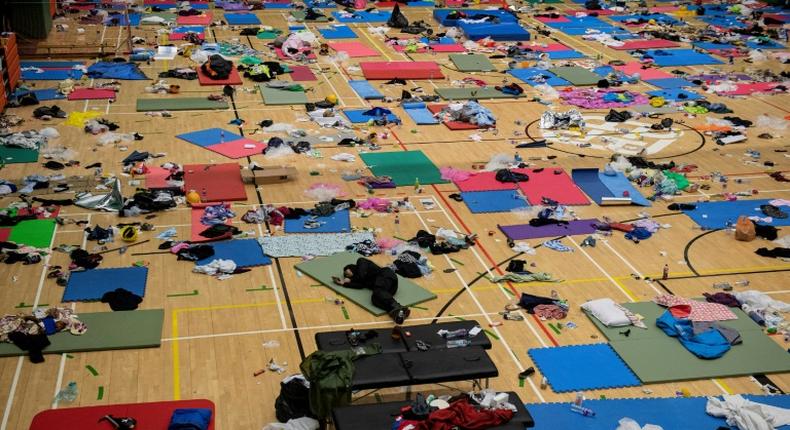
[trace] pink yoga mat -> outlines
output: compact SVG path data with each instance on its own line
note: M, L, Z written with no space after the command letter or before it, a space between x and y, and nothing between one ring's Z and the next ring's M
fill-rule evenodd
M244 138L233 141L203 147L206 149L220 154L232 159L237 159L249 156L258 155L268 146L264 143L247 138ZM244 146L251 146L251 148L247 148Z
M187 16L178 16L176 22L177 24L182 25L209 25L213 18L212 12L207 12L203 15Z
M582 219L578 220L570 221L566 224L560 225L549 225L534 227L529 224L498 226L501 231L511 240L520 240L544 238L552 238L562 236L568 236L586 234L590 234L596 231L594 225L600 222L598 219Z
M624 45L617 47L613 46L610 48L617 50L625 50L648 49L671 48L681 46L677 43L672 41L661 39L650 39L648 40L629 40L624 42Z
M440 52L441 53L457 53L466 52L466 48L460 44L431 44L429 49L424 47L417 49L416 53ZM393 45L393 48L398 52L403 52L405 49L405 47L400 45Z
M561 168L546 168L541 171L536 173L534 169L515 169L516 172L525 173L529 176L529 181L518 183L518 186L522 191L531 205L540 205L543 197L552 199L563 205L589 205L590 203L586 196L573 181L569 175Z
M353 41L355 42L334 42L328 43L329 47L338 52L342 51L347 53L352 58L378 56L380 55L378 51L369 47L361 42Z
M115 91L111 89L85 88L79 88L72 91L68 96L68 100L72 101L77 100L86 100L109 99L115 99L116 95Z
M415 62L405 61L399 62L361 62L359 65L365 78L376 80L388 80L396 78L405 79L443 79L444 77L438 64L432 61Z
M510 190L515 190L517 187L515 183L506 183L500 182L495 179L495 172L484 171L476 174L465 181L455 183L459 190L464 192L487 191Z
M557 18L545 17L535 17L535 19L543 23L565 23L570 22L569 18L565 16L561 16Z
M758 83L741 84L737 84L737 90L725 92L721 94L728 95L749 95L754 93L763 92L770 92L779 84L772 82L756 82Z
M642 80L665 79L670 78L674 78L675 76L671 74L655 68L642 69L642 65L638 62L629 62L622 66L614 66L615 69L621 71L627 75L631 76L637 73L639 74Z
M197 70L198 76L198 80L201 86L224 85L241 85L242 81L241 77L235 66L232 70L228 78L220 80L215 80L210 78L203 72L201 67L198 67Z
M318 80L314 74L308 66L289 66L292 71L290 75L293 81L313 81Z

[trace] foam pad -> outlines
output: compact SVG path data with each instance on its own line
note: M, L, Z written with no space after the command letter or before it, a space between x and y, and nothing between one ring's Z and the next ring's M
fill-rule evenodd
M335 25L327 28L319 28L318 30L325 39L354 39L358 38L355 32L349 27L345 25Z
M734 225L739 216L753 216L766 217L759 208L762 205L769 204L770 199L758 199L756 200L720 201L710 202L701 202L695 203L697 209L691 210L684 210L683 213L689 217L702 228L706 229L720 229L725 228L730 224ZM765 224L777 227L784 226L790 226L790 217L784 219L774 218L771 223L760 222L760 224ZM784 212L788 211L787 207L781 207Z
M424 125L439 124L439 120L433 116L432 112L426 108L426 103L407 103L401 106L408 116L418 125Z
M461 195L470 212L474 214L482 213L507 212L514 210L523 209L529 206L523 197L515 190L504 190L502 191L462 192Z
M436 88L435 90L436 94L446 100L458 100L481 99L495 99L518 98L524 97L523 93L520 95L506 94L490 86L488 87L462 88Z
M243 83L240 75L238 71L234 66L231 70L229 76L225 79L218 80L210 78L209 76L204 73L201 67L197 67L198 80L201 86L220 85L240 85Z
M85 63L81 61L42 61L28 60L24 60L20 62L20 68L33 67L48 69L71 69L75 66L83 66Z
M327 44L334 50L338 52L346 52L350 58L378 56L381 54L377 50L373 49L361 42L358 42L331 42Z
M136 112L161 111L165 110L170 111L208 110L225 110L229 107L226 101L217 101L209 100L204 97L188 97L184 98L155 98L137 99Z
M342 233L351 231L351 224L348 210L340 210L328 216L320 217L314 217L310 215L305 215L295 219L286 219L284 225L284 231L287 233ZM309 220L314 220L320 224L319 227L312 229L305 228L304 223Z
M735 84L737 89L723 92L720 94L729 95L750 95L754 93L761 92L772 92L776 87L779 84L775 82L756 82L747 84L741 83Z
M179 25L200 25L205 26L210 25L213 18L212 12L207 12L201 15L187 16L178 16L176 19L176 23Z
M202 202L234 201L247 200L246 191L241 176L239 165L236 163L227 163L225 164L193 164L184 166L184 190L196 190L200 195Z
M211 243L214 250L214 255L204 259L196 261L196 265L204 265L218 259L234 261L238 268L251 267L267 265L271 264L271 259L264 254L260 245L256 239L239 239Z
M203 130L176 135L176 137L198 146L204 147L237 140L244 138L240 135L220 128L212 128Z
M583 219L570 221L566 224L560 225L553 224L536 227L526 224L498 226L501 231L511 240L520 240L544 238L590 234L596 231L595 225L601 221L595 219Z
M614 66L614 69L622 72L628 76L632 76L636 74L639 74L641 80L661 79L674 78L675 76L667 72L653 68L643 68L641 63L634 61L625 64L621 66Z
M20 77L24 80L28 80L32 81L37 80L55 80L60 81L71 78L71 79L78 80L82 77L83 73L82 71L74 69L45 69L40 73L33 70L23 70Z
M301 91L291 91L268 87L264 85L259 85L260 91L264 104L269 105L302 105L308 102L305 92Z
M145 175L145 184L146 188L153 189L158 189L171 187L169 186L166 178L170 176L170 171L166 169L162 168L158 166L149 166L149 171Z
M577 51L571 50L566 51L548 51L544 53L549 56L548 57L553 60L566 59L574 59L585 58L585 55Z
M338 22L347 23L357 22L368 23L385 23L390 19L391 13L390 11L354 11L353 16L349 17L345 14L339 11L334 11L332 14Z
M229 25L258 25L262 23L255 13L227 13L227 11L224 15L225 20L227 21Z
M0 145L0 159L2 159L5 164L28 163L34 163L38 161L39 154L38 150Z
M667 78L665 79L657 79L647 80L646 82L657 87L664 89L671 89L687 87L691 87L695 86L695 84L685 79L679 78Z
M633 204L643 206L651 206L651 202L642 195L620 171L615 176L608 176L594 168L591 169L574 169L572 172L572 179L589 197L599 205L606 204L606 199L615 199L628 198L627 204Z
M657 90L653 91L649 91L646 93L650 96L655 96L662 97L666 100L671 101L688 101L702 99L702 96L694 92L678 88L673 88L671 89Z
M352 80L347 82L352 88L359 96L365 100L375 100L382 99L385 97L377 90L366 80Z
M190 235L190 242L205 242L212 241L212 239L201 236L200 233L211 227L210 226L202 224L201 219L205 211L205 207L211 205L211 203L207 203L203 204L198 204L192 205L190 213L191 224ZM229 218L225 220L225 225L232 225L232 219ZM224 204L225 208L230 208L230 204Z
M348 118L350 122L355 124L366 123L376 118L376 117L363 114L371 109L365 108L361 109L344 109L343 111L344 115ZM395 122L399 121L398 117L394 114L387 115L387 120L390 122Z
M297 264L296 269L311 277L329 288L335 292L363 308L375 316L385 315L385 311L373 305L371 301L371 290L365 289L355 289L338 286L332 280L332 276L342 277L342 268L349 264L355 264L358 259L362 257L359 253L344 252L325 257L317 258ZM437 298L434 294L408 279L398 275L398 289L394 297L403 306L414 305Z
M459 71L465 72L488 71L495 71L496 68L485 55L477 54L473 54L469 55L465 54L451 54L449 57Z
M265 143L246 138L244 138L228 142L207 146L203 148L235 160L236 159L262 154L267 145Z
M99 301L105 293L121 287L141 297L145 296L148 268L144 267L118 267L71 272L62 298L62 302L83 301Z
M53 100L66 99L66 96L62 94L56 89L40 89L38 90L34 90L33 92L36 97L39 101L46 101Z
M633 329L628 337L619 334L623 327L609 328L593 317L589 318L609 341L612 347L644 384L726 377L785 372L790 371L790 361L786 350L762 332L762 328L738 308L729 308L739 319L724 321L723 325L735 329L740 333L743 343L734 346L721 357L711 360L700 359L687 350L676 338L668 336L655 324L656 319L664 313L666 309L652 302L622 303L625 308L644 317L647 329ZM671 367L665 364L672 363Z
M518 186L514 183L497 181L495 177L495 172L489 172L488 171L478 173L461 182L454 182L460 191L467 192L491 191L504 190L515 190Z
M49 248L51 244L55 229L55 219L38 219L24 220L11 228L9 240L21 245L25 245L38 248Z
M311 70L309 66L290 66L291 71L290 76L292 80L297 82L304 81L314 81L318 79Z
M433 163L423 152L417 151L380 152L370 153L363 153L359 156L375 176L390 176L397 186L410 186L414 185L416 181L423 185L446 183L441 177L441 173Z
M723 64L723 62L707 54L701 53L691 49L671 49L669 50L648 50L645 54L653 59L655 64L662 67L700 65L719 64Z
M579 345L528 349L528 354L542 375L547 378L554 392L566 392L583 390L606 389L636 386L642 385L637 378L608 344L601 344Z
M561 67L555 67L548 70L558 77L567 81L576 86L581 86L596 85L602 78L602 77L584 68L576 66L565 66Z
M443 79L444 77L438 64L432 61L413 62L409 61L403 61L399 62L361 62L359 65L365 78L371 80L388 80L397 78L404 79Z
M467 38L471 40L478 40L488 38L497 41L525 41L530 40L530 35L528 31L515 22L503 22L495 24L459 24Z
M213 430L215 421L214 404L208 400L180 400L174 401L93 406L87 407L53 409L40 412L34 417L29 430L48 430L52 429L65 430L83 430L105 428L111 428L109 424L97 424L102 416L109 415L123 417L134 417L137 421L137 428L144 429L167 429L174 411L181 408L196 408L211 409L212 417L207 430Z
M569 86L571 83L546 70L534 68L523 68L521 69L509 69L507 72L523 82L533 86L544 84L552 86Z
M563 205L588 205L589 201L564 170L556 168L547 168L540 172L536 172L532 169L526 170L520 169L516 170L529 176L529 181L517 183L519 187L532 205L536 205L541 204L542 197L546 197L554 200Z

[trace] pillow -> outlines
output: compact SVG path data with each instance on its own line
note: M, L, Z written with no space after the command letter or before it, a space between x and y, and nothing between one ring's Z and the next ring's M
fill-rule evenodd
M607 327L618 327L631 325L631 322L624 311L610 298L603 298L589 301L581 305L581 308L591 314Z

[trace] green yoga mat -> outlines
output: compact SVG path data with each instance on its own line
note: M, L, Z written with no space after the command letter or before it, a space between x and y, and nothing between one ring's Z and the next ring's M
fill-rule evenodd
M262 31L257 33L256 37L259 39L268 40L276 39L281 33L282 32L266 31Z
M203 98L196 97L196 98L156 98L137 99L137 112L160 111L164 110L171 111L204 110L223 110L228 109L228 104L224 101L214 101Z
M29 149L5 146L0 146L0 158L5 164L28 163L37 162L39 154L38 150Z
M436 88L435 90L436 94L446 100L457 100L480 99L495 99L518 98L523 97L523 95L514 95L502 93L493 87L486 87L484 88L477 87L473 88Z
M298 270L308 275L347 299L362 307L374 315L378 316L385 315L385 311L373 305L371 301L371 290L365 289L360 290L342 287L333 283L332 276L342 277L342 268L349 264L354 264L362 255L351 252L344 252L325 257L320 257L295 265ZM436 296L408 279L398 276L399 280L397 293L394 297L402 306L409 306L437 298Z
M275 88L266 87L265 85L259 85L261 94L264 104L269 105L297 105L306 104L308 101L305 93L301 91L295 91L283 90Z
M422 185L446 183L441 177L440 171L426 155L421 151L404 151L400 152L384 152L366 153L360 154L363 161L375 176L390 176L397 186L413 186L417 180Z
M562 67L557 67L549 69L549 72L553 73L559 77L570 82L574 85L584 86L589 85L596 85L602 78L602 77L584 68L576 66L564 66Z
M492 64L486 56L479 54L450 54L449 56L459 71L466 72L489 71L495 71L496 67Z
M76 336L66 332L62 332L49 337L51 344L42 352L50 354L143 348L158 347L161 341L164 313L163 309L89 313L79 313L80 320L86 323L88 330L82 335ZM0 343L0 357L18 356L28 354L11 343Z
M295 10L290 12L291 16L298 22L304 22L306 19L306 12L304 11L299 10ZM309 21L310 22L328 22L329 18L327 16L323 16Z
M48 248L51 243L55 228L55 219L41 219L39 220L28 220L22 221L12 228L10 233L9 240L19 244L23 244L38 248Z
M612 347L643 383L657 383L697 379L740 376L764 373L790 372L790 358L784 349L762 332L761 327L754 322L740 309L731 309L738 316L738 320L724 321L720 323L740 332L743 343L732 347L725 355L717 359L709 360L700 359L692 354L675 338L668 336L655 325L655 321L666 309L651 302L639 302L622 304L636 314L644 316L648 330L631 327L629 337L621 335L625 328L607 328L591 315L590 319L609 340Z

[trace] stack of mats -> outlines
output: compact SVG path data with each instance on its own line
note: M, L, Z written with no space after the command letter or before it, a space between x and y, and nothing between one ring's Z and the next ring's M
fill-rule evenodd
M198 146L225 156L232 159L236 159L254 155L261 154L266 147L266 144L246 138L229 131L218 128L213 128L177 135L176 137Z
M375 176L390 176L397 186L411 186L418 182L423 185L436 184L445 183L438 168L433 163L422 151L404 151L400 152L387 152L365 153L359 154L363 161Z
M21 61L20 65L21 69L21 78L24 80L55 80L60 81L70 78L78 81L82 76L84 72L72 68L75 66L83 66L84 62L72 61ZM43 70L39 73L34 70L23 70L26 68L35 68Z
M534 44L525 46L535 52L547 54L551 60L564 59L571 59L584 58L584 55L561 43L550 43L546 44Z
M627 416L642 425L653 424L666 430L675 429L730 429L735 427L725 426L725 419L714 417L706 413L707 397L695 397L689 398L677 397L673 398L596 399L585 400L583 406L596 412L594 419L571 411L571 403L535 403L526 405L535 422L534 430L572 429L577 430L610 430L618 428L620 419ZM783 408L790 408L790 395L744 395L748 400Z
M165 429L169 426L174 411L178 409L190 409L195 408L211 410L211 419L208 426L205 430L215 430L215 408L213 402L206 400L180 400L159 402L106 405L45 410L36 414L28 430L84 430L101 428L106 429L113 428L108 424L99 424L102 417L109 415L117 417L134 417L137 422L137 428L142 430ZM135 327L131 323L128 327ZM125 313L136 313L134 312L121 312Z
M214 255L210 257L196 261L195 265L206 265L217 259L233 261L238 268L246 268L272 264L270 258L264 254L260 245L256 239L236 239L225 241L210 243L214 250Z
M417 62L405 61L399 62L361 62L359 65L365 78L369 80L413 79L443 79L444 77L438 64L432 61L421 61Z
M651 206L651 202L641 194L621 172L617 172L614 176L607 175L603 172L599 172L597 168L589 169L572 169L572 179L589 197L599 205L626 204L632 204L642 206Z
M61 332L48 337L51 344L43 350L43 354L54 354L158 347L161 341L164 316L164 309L151 309L116 312L79 313L79 319L87 325L88 330L78 337L67 332ZM28 353L9 343L0 343L0 357L22 356ZM63 429L63 422L51 427L43 427L47 429ZM94 428L96 421L94 420L90 426L78 429Z
M349 264L354 264L362 256L355 253L345 252L326 257L317 258L295 265L296 269L310 276L335 292L365 309L375 316L385 315L385 311L373 305L371 301L371 291L366 289L361 290L342 287L335 284L332 280L332 276L342 276L342 268ZM409 279L398 276L398 290L394 297L402 306L411 306L437 298L434 294L424 289Z
M666 50L660 49L654 50L646 50L645 56L652 58L655 64L661 67L671 67L684 66L699 65L722 64L723 62L710 56L710 55L698 52L692 49L670 49Z
M105 293L121 288L141 297L145 295L148 271L146 267L133 267L105 268L71 272L62 298L62 302L85 301L99 301Z
M240 166L235 163L217 164L198 164L184 165L184 190L196 190L200 195L202 202L239 201L247 199L245 187L240 172Z
M163 111L178 111L201 110L226 110L229 106L226 101L222 100L218 101L210 100L204 97L187 97L183 98L137 98L136 112Z
M434 18L444 26L460 27L469 40L477 40L489 37L493 40L500 41L525 41L530 39L529 33L522 27L518 24L518 18L506 11L500 10L454 9L436 9L433 13ZM477 24L465 23L458 19L453 19L449 18L450 13L457 10L464 13L468 16L481 15L495 16L498 22L494 23L479 23Z
M576 391L637 386L641 385L638 379L608 344L596 344L535 348L528 350L528 354L540 372L548 381L553 391L558 393ZM673 362L670 360L663 363Z
M638 302L621 304L635 314L643 316L647 329L633 329L628 336L622 335L623 327L607 328L595 317L589 316L591 320L609 341L611 346L642 382L646 384L688 380L751 375L784 372L790 371L790 362L787 351L764 333L761 326L756 323L739 308L729 308L739 319L720 322L725 326L735 329L740 333L742 344L735 345L721 357L714 359L701 359L691 353L674 337L669 336L656 326L655 322L667 309L652 302Z
M739 216L752 216L765 217L759 206L769 204L770 199L759 199L757 200L719 201L711 202L701 202L695 203L696 209L682 211L703 229L723 229L735 224ZM760 222L760 224L771 225L777 227L790 226L790 217L782 219L774 217L770 223Z
M529 206L524 197L516 190L496 190L494 191L461 192L461 195L470 212L474 214L484 213L507 212L528 208Z
M433 113L428 109L426 104L422 102L417 102L413 103L404 103L402 107L408 116L413 120L416 125L426 125L439 124L439 120L434 117Z
M596 230L596 226L601 222L597 219L582 219L580 220L575 220L562 224L552 224L541 226L532 226L528 224L510 225L503 226L498 224L498 228L511 240L521 240L556 237L593 234Z

